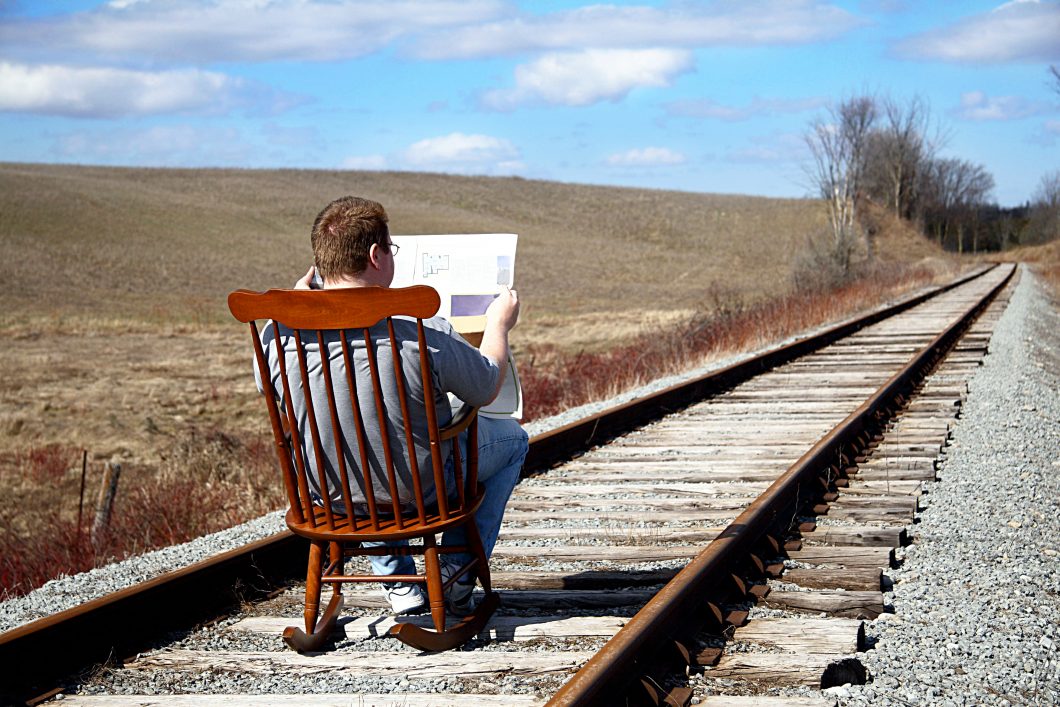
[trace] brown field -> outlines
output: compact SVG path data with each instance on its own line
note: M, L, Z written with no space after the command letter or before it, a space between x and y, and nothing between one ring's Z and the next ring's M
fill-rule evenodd
M883 223L877 249L880 261L891 263L839 309L821 309L794 298L786 308L773 305L790 295L794 255L826 222L816 202L573 185L511 178L478 178L427 174L320 171L167 170L0 164L0 277L3 281L0 331L6 344L0 379L0 490L9 501L0 514L0 550L3 590L21 591L40 580L12 550L45 527L61 533L68 549L43 558L52 565L77 571L115 554L201 534L279 505L272 479L264 415L253 389L246 330L228 316L224 297L233 289L287 286L311 264L307 232L314 216L328 200L349 193L380 200L390 213L392 233L513 232L521 234L515 280L525 307L512 342L532 381L551 392L569 369L592 372L652 331L677 332L680 344L666 346L683 357L720 315L732 329L767 326L753 336L734 335L714 347L757 345L887 296L890 281L909 287L956 270L953 262L903 224ZM123 464L118 507L124 516L126 543L93 550L75 542L81 448L90 451L88 508L93 502L103 460ZM663 371L631 371L628 382ZM176 513L176 500L196 502ZM908 263L922 265L911 278ZM607 393L600 387L577 395ZM580 399L556 394L566 404Z
M1016 248L1000 255L1000 259L1013 262L1025 262L1042 278L1049 288L1052 299L1055 304L1060 304L1060 240L1055 240L1051 242L1041 245Z

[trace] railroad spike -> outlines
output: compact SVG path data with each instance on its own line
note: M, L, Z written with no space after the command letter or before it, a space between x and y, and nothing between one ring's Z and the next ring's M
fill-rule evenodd
M691 704L691 700L695 692L689 687L682 686L676 687L670 690L665 698L664 703L670 707L686 707Z
M738 628L747 624L749 612L741 609L731 611L726 614L725 619L726 622L733 627Z
M750 586L749 590L749 594L759 601L765 598L770 592L770 588L768 583L758 583ZM771 578L776 578L781 576L783 568L783 563L779 563L775 565L770 565L770 567L779 567L780 571L775 574L770 573Z
M719 647L708 647L700 650L695 659L697 666L704 667L711 667L717 665L723 654L723 648Z

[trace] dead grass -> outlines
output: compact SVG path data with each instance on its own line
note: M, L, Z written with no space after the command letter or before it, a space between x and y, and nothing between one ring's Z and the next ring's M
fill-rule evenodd
M752 298L765 298L785 292L792 253L824 222L814 202L573 185L510 178L502 179L423 174L322 171L166 170L0 164L0 228L5 256L0 262L0 276L6 284L2 322L108 316L154 324L229 322L223 299L234 287L263 288L291 283L309 263L308 229L317 211L330 199L350 192L379 200L388 208L393 233L514 231L521 234L516 282L526 296L526 321L609 311L639 311L647 301L659 309L684 308L706 284L720 281Z
M331 198L353 192L386 204L394 233L513 231L521 234L516 280L525 308L514 338L531 416L582 402L712 355L774 339L843 314L846 310L790 296L793 255L825 222L815 202L586 186L533 181L420 174L323 171L167 170L0 164L0 329L5 341L0 388L0 493L10 499L0 520L0 564L4 592L25 591L57 571L75 572L124 553L186 539L259 514L281 504L264 412L253 386L246 330L228 316L224 297L237 286L259 289L290 284L309 262L308 228L318 209ZM123 463L115 530L105 547L85 548L76 531L80 449L88 449L93 459L89 498L94 502L100 466L109 459ZM868 281L846 307L858 308L886 296L886 278ZM908 244L892 248L886 234L880 238L880 260L912 251ZM45 553L24 551L49 533L59 540ZM942 254L930 254L939 271L954 267ZM625 365L621 376L601 375Z
M532 345L522 359L521 379L527 391L525 413L527 419L549 416L589 401L604 399L663 376L679 373L734 353L763 347L825 322L834 321L875 306L912 289L936 282L939 273L926 266L901 266L879 264L869 272L841 287L825 291L794 292L782 297L749 305L736 301L701 310L679 327L640 334L627 344L600 351L583 350L573 354L548 344Z
M274 509L281 503L270 447L260 438L243 439L215 430L192 430L163 451L160 469L133 463L123 465L110 526L93 538L91 532L104 464L93 457L87 468L83 515L79 524L82 450L54 444L25 449L0 460L0 485L6 501L0 512L0 598L23 593L58 575L84 571L128 555L181 542L226 528Z
M1040 245L1020 247L1004 253L995 255L995 259L999 259L1010 262L1024 262L1029 263L1034 272L1042 278L1050 289L1054 303L1060 303L1060 240Z

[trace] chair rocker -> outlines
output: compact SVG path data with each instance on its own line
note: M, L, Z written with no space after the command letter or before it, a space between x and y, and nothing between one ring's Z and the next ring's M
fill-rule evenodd
M439 428L430 358L422 320L435 315L441 302L434 288L419 286L398 289L272 290L260 293L239 289L227 298L234 318L250 325L252 340L289 505L285 519L290 530L310 542L303 628L287 627L282 636L289 647L299 652L320 651L328 642L343 606L342 583L410 582L425 586L433 630L402 621L391 628L389 634L422 651L442 651L458 646L480 633L500 602L492 590L488 562L473 518L484 494L477 480L477 410L466 406L446 426ZM395 334L394 316L414 318L424 405L436 500L429 501L431 486L421 481L410 411L416 403L402 373L401 340ZM424 572L410 575L345 574L345 558L369 555L422 555ZM447 626L445 588L470 572L481 583L486 595L471 614ZM384 398L383 356L390 356L405 434L398 434ZM456 472L448 489L444 473L443 445L449 440L456 471L463 467L457 434L467 430L466 479ZM441 555L465 551L473 557L446 581L441 574ZM403 499L395 467L395 441L404 446L410 466ZM464 526L468 545L443 547L436 542L438 533ZM357 339L371 375L370 391L354 376ZM271 327L272 365L278 365L280 384L275 386L261 336ZM362 542L417 539L419 546L364 548ZM332 584L333 592L323 615L318 618L322 584ZM330 474L326 473L325 446L334 446ZM373 425L381 444L370 445L368 432ZM354 420L353 429L341 429L340 419ZM378 460L374 473L369 458ZM413 499L407 499L410 479ZM341 493L342 505L332 501Z

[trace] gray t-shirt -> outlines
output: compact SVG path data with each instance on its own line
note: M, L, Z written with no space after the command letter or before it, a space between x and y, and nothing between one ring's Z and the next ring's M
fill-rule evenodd
M464 340L446 320L437 317L424 321L425 335L431 359L438 425L442 426L453 418L447 392L476 407L490 402L500 373L499 367ZM401 355L401 368L409 399L409 413L425 499L429 504L436 499L415 320L396 316L393 321ZM401 502L408 505L414 502L409 458L388 333L385 320L371 329L384 399L388 433ZM364 338L357 329L348 340L356 388L367 439L367 451L377 505L384 513L390 504L384 456ZM327 332L324 341L328 354L340 428L340 440L356 512L363 512L364 495L360 453L338 330ZM343 505L338 460L316 332L302 332L312 395L332 507L342 513ZM279 331L284 350L287 373L311 489L319 495L318 461L314 452L292 330L280 324ZM270 320L262 331L261 338L270 367L272 389L282 403L283 395L273 324ZM442 447L442 459L448 459L452 449L447 442ZM259 374L255 371L259 390L263 390Z

